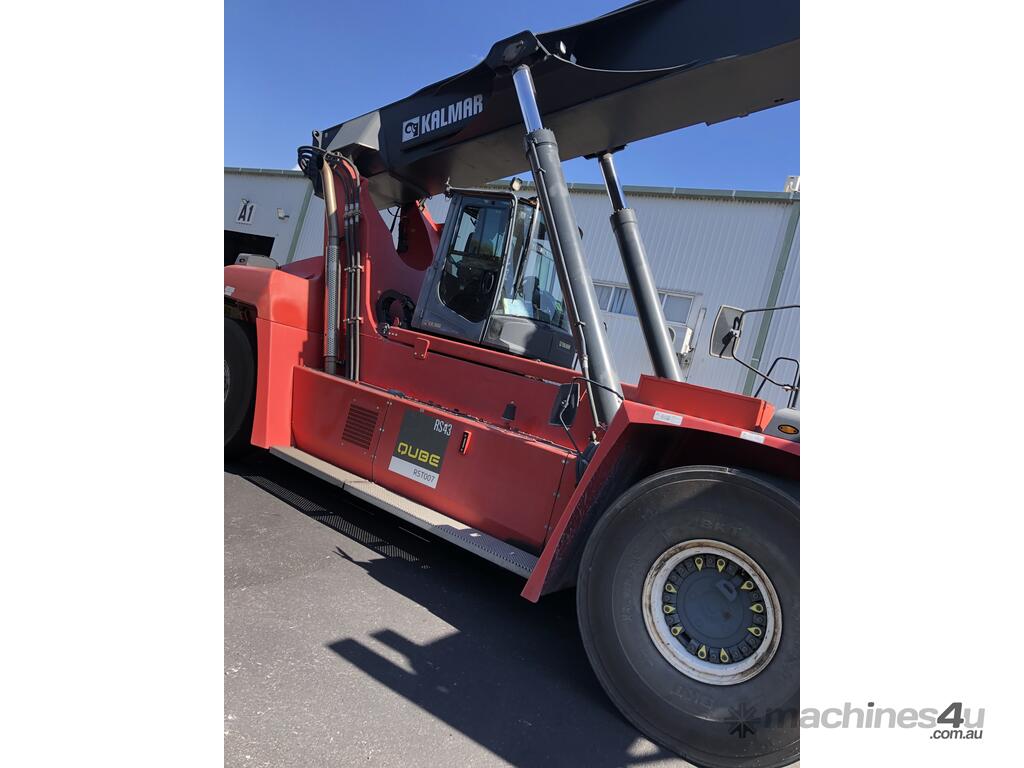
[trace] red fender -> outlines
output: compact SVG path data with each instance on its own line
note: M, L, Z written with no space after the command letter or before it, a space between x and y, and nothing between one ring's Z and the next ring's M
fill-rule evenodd
M534 569L521 594L534 603L543 595L562 588L579 552L597 517L625 488L617 489L615 484L618 461L626 455L634 456L652 443L652 436L680 437L705 444L716 443L715 455L731 463L758 468L794 479L798 477L799 444L757 432L753 423L750 429L714 421L643 403L628 400L623 403L574 493L560 515ZM709 452L699 451L700 460L682 463L709 463ZM690 395L698 388L672 382L663 382L677 388L685 386ZM757 422L765 418L765 411L758 410L755 415ZM601 493L612 488L612 498L603 498ZM645 383L642 378L640 390L642 395ZM735 398L743 397L715 392Z

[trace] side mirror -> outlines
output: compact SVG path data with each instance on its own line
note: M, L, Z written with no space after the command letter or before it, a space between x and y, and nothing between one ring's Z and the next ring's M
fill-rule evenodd
M580 385L574 381L559 386L549 419L549 425L561 425L568 427L573 424L580 400Z
M744 310L733 306L722 305L719 310L711 333L709 354L717 358L734 359L736 351L739 345L742 332L743 316Z

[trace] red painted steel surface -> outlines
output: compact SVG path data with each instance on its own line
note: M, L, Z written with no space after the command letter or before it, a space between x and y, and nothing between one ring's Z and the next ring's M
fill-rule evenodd
M574 536L594 499L592 495L595 477L607 472L617 451L617 442L630 423L627 410L624 406L615 416L580 482L571 496L562 507L541 556L521 594L533 603L542 596L548 572L561 546L567 546Z
M258 352L257 357L257 383L252 442L257 446L268 448L274 445L287 445L291 443L293 369L297 366L318 366L322 358L323 337L321 333L314 333L257 317L256 324Z
M774 407L765 401L737 394L655 377L644 374L640 378L634 400L648 405L671 409L679 413L692 414L708 420L746 429L763 429L770 422Z
M295 446L335 465L368 479L372 479L373 454L376 449L389 400L380 392L322 372L306 368L295 368L294 373L292 420ZM357 439L345 438L346 425L353 406L376 415L373 432L368 446Z
M402 261L414 269L422 271L430 267L439 242L441 228L434 221L424 205L417 203L410 203L403 206L398 224L399 228L399 242L405 242L406 250L398 254Z
M547 536L549 523L560 493L563 470L573 457L569 451L541 443L526 435L491 425L311 369L295 368L293 428L296 447L478 529L530 551L539 552ZM406 411L412 410L452 426L435 488L431 487L389 469ZM345 438L353 404L363 410L357 413L374 412L373 435L368 445ZM464 454L459 449L465 432L471 436Z
M513 356L494 350L469 344L451 339L433 336L426 332L392 327L388 331L388 338L411 346L415 344L418 337L429 337L432 351L475 362L525 376L561 383L567 383L580 372L535 360Z
M547 538L547 529L563 472L572 470L570 452L532 440L528 437L408 400L394 399L391 404L374 462L373 481L402 495L528 551L538 553ZM406 410L413 410L454 425L435 490L390 470L390 464ZM471 447L465 455L458 451L463 431L471 433Z
M390 336L386 339L378 335L363 337L362 377L365 382L387 389L397 390L414 399L438 404L448 409L461 411L491 424L530 434L566 447L571 445L562 427L548 423L558 388L557 383L517 374L455 355L445 354L439 350L452 350L442 339L430 338L430 346L418 357L415 344L407 347ZM577 443L585 444L587 434L594 428L589 409L580 408L572 431ZM503 421L502 416L509 402L516 403L516 419L512 422ZM496 352L490 352L495 358L508 357ZM409 335L413 340L427 336Z
M391 232L381 217L376 211L364 180L360 196L364 224L361 228L361 250L364 257L364 286L369 287L364 293L364 308L360 314L369 322L368 331L375 332L377 323L375 307L377 301L385 291L397 291L417 302L426 269L430 266L429 262L423 267L415 266L422 263L414 259L404 260L396 253ZM424 232L424 237L436 247L436 234L432 240ZM422 224L426 227L425 219Z
M297 365L320 366L322 359L322 312L323 298L322 259L317 259L318 265L306 260L293 266L295 273L238 265L225 266L225 298L256 311L257 363L257 381L252 443L261 447L291 443L292 368Z
M321 263L320 268L312 272L304 262L303 274L292 274L286 271L239 265L231 265L224 268L225 298L255 308L259 317L278 323L322 333L322 309L324 289L322 279L322 259L318 259Z

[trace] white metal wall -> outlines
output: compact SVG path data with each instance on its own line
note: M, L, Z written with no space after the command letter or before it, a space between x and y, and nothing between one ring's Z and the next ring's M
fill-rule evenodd
M296 261L322 255L324 251L324 200L313 195L309 203L304 223L298 239L292 261Z
M660 290L693 295L687 324L693 331L693 352L684 362L684 376L690 383L737 392L752 392L758 382L748 382L747 370L735 362L713 358L708 354L710 332L720 304L749 308L767 306L775 271L785 266L775 305L799 303L799 250L798 195L687 190L667 190L626 187L628 202L637 212L654 279ZM309 183L299 172L259 172L242 169L225 169L225 228L276 237L272 256L283 265L295 239L293 261L323 253L323 201L314 196L307 202L305 217L299 218ZM578 221L584 232L584 246L594 281L625 286L627 282L609 222L610 205L602 187L573 184L571 190ZM636 317L602 312L612 350L622 381L633 382L652 369ZM760 368L765 371L777 354L799 358L799 310L776 313L770 321ZM744 328L741 356L749 360L763 319L758 317ZM256 202L252 225L246 226L233 222L243 198ZM428 200L428 209L436 221L444 221L448 201L441 196ZM767 384L761 396L781 406L787 401L784 391ZM791 222L796 228L785 258L781 256ZM792 367L777 368L783 375L791 375ZM289 216L283 220L277 217L278 206Z
M310 256L323 253L319 235L315 247L310 250L308 242L302 250L304 236L313 228L322 234L323 201L309 194L311 183L299 172L225 168L225 230L275 238L270 256L279 264L287 263L297 226L303 225L303 231L296 248L294 260L302 257L300 253ZM251 204L251 216L247 222L238 221L243 199ZM303 220L303 206L308 197L306 216ZM313 218L320 222L314 225Z
M791 208L789 201L749 201L674 197L627 193L629 204L636 210L655 283L659 289L689 293L695 295L687 324L693 331L694 354L683 372L687 381L700 385L741 392L746 372L734 362L712 358L706 353L714 317L721 303L747 308L758 306L765 301ZM610 209L606 196L596 193L577 194L574 199L578 219L585 232L586 251L595 280L626 284L626 278L608 221ZM636 381L641 373L652 372L637 320L628 318L632 333L617 332L613 350L623 381ZM606 319L620 326L623 317L606 315Z
M759 369L766 373L773 360L779 357L790 357L800 361L800 309L775 312L771 319L764 349L761 355ZM799 277L800 273L800 229L797 221L795 233L789 253L789 258L775 306L782 306L800 303ZM791 382L796 372L796 366L788 361L780 361L772 376L773 380ZM786 403L787 394L772 384L765 383L760 396L781 406ZM756 390L759 382L753 381L753 389Z

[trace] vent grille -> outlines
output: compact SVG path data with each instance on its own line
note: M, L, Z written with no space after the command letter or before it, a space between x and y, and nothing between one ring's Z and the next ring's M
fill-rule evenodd
M343 434L343 440L368 450L372 440L377 421L377 411L362 407L353 403L350 406Z

